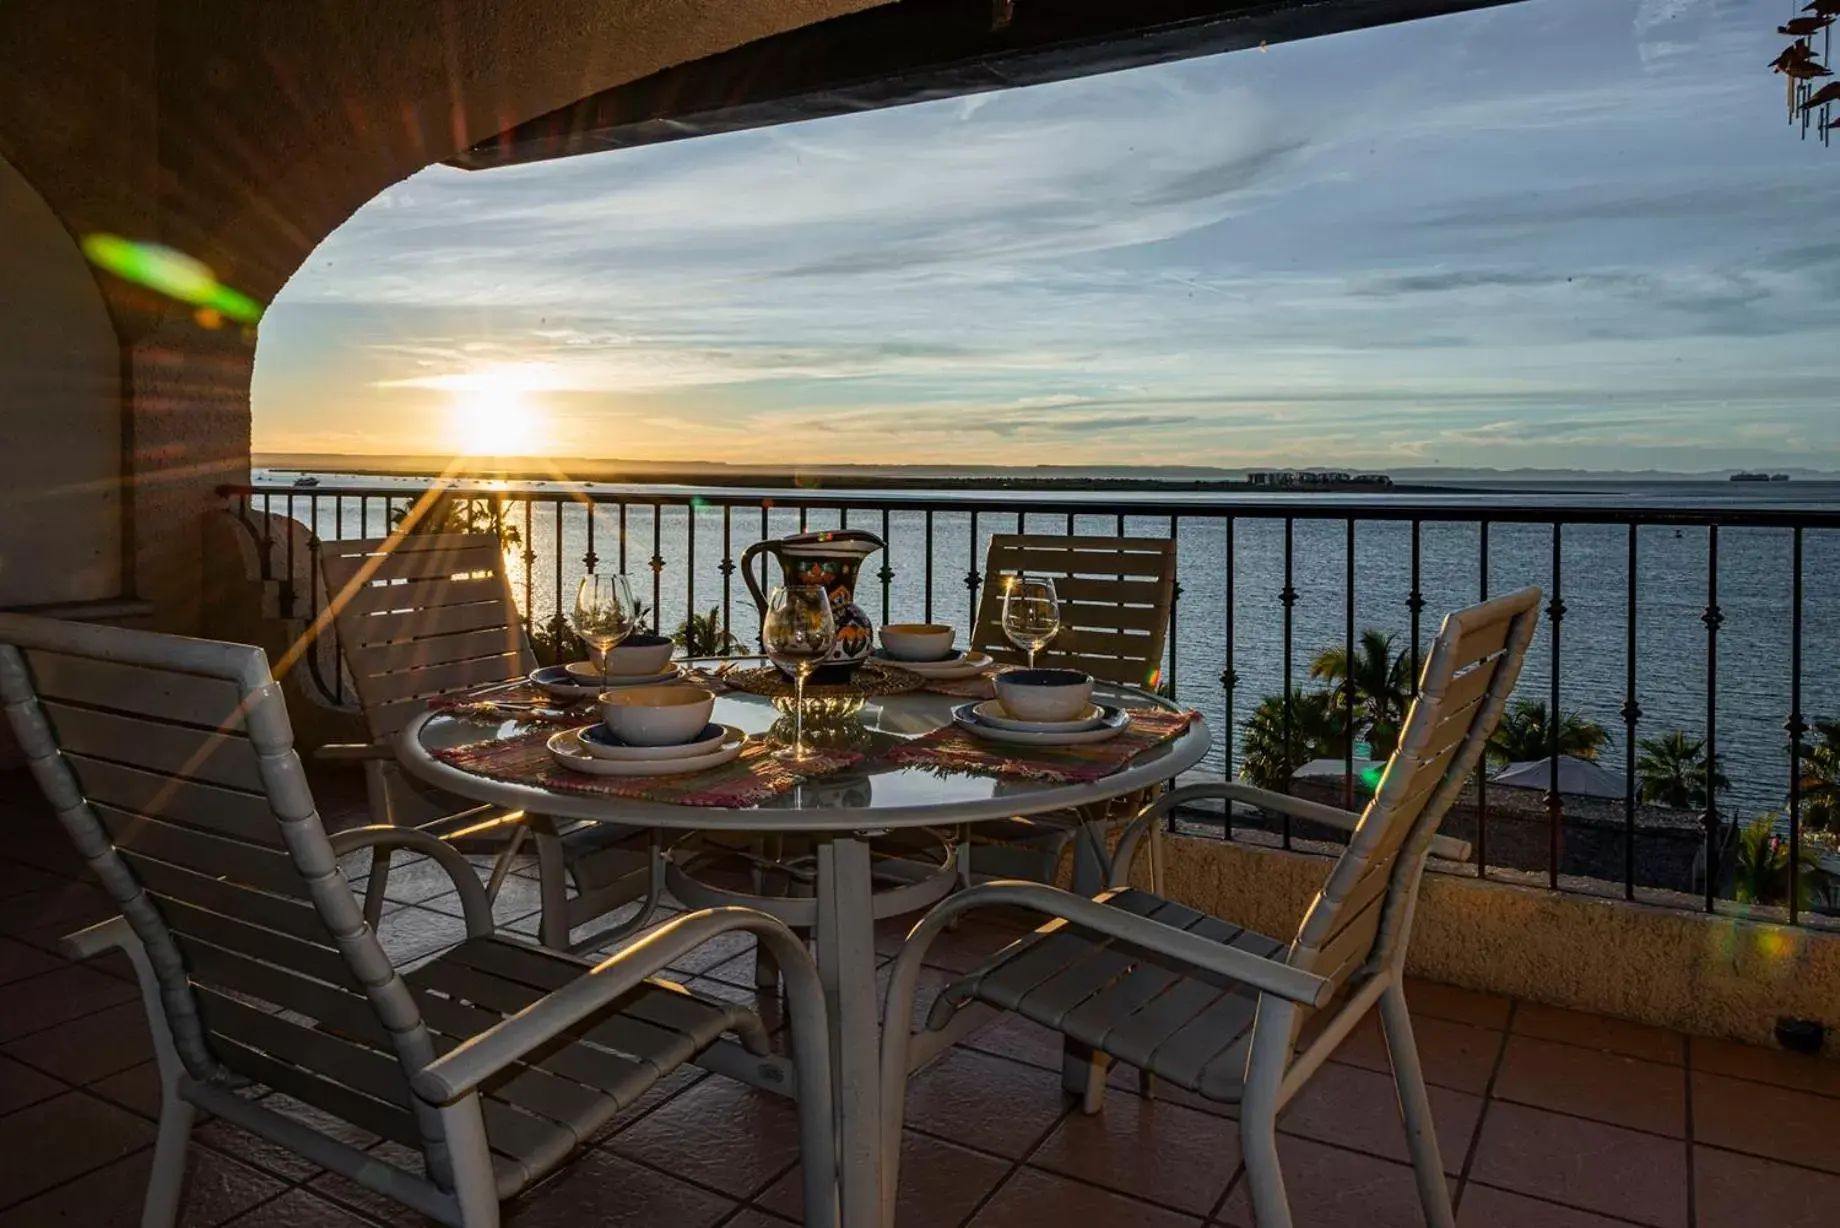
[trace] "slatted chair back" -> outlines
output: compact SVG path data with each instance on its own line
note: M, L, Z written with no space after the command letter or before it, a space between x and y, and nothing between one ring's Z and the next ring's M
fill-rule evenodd
M188 1074L203 1082L255 1080L398 1143L421 1148L437 1183L446 1179L439 1118L412 1100L407 1079L435 1056L420 1009L367 925L322 826L296 753L284 699L260 648L0 613L0 697L34 774L67 831L144 946L159 983L165 1022Z
M1473 773L1514 687L1538 621L1541 590L1532 587L1447 615L1432 644L1421 673L1418 695L1407 715L1397 747L1346 848L1305 915L1287 956L1289 963L1340 983L1382 960L1403 961L1413 905L1431 841L1447 811Z
M987 556L982 594L971 645L1001 661L1016 662L1026 657L1007 640L1002 629L1003 598L1008 578L1024 574L1052 578L1061 604L1062 630L1035 659L1039 666L1080 669L1105 682L1136 686L1151 684L1162 668L1173 600L1176 560L1175 544L1171 539L1024 535L994 535Z
M408 534L380 539L324 542L319 555L345 661L374 740L391 739L434 698L521 676L534 667L504 563L503 545L495 534Z

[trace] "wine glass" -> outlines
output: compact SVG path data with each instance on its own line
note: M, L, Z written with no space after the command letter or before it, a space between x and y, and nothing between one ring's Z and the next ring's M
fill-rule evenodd
M763 647L772 661L795 678L795 733L793 745L780 751L778 757L795 764L811 759L804 748L802 723L804 686L808 676L820 665L835 643L836 630L828 593L822 586L794 585L773 590L762 625Z
M1004 594L1002 612L1002 629L1011 643L1027 652L1029 668L1034 668L1036 654L1057 635L1061 627L1059 602L1052 578L1021 575L1008 578Z
M611 649L626 639L635 630L637 609L629 580L624 574L600 575L590 573L582 578L577 588L573 624L576 634L585 642L597 650L600 656L603 689L608 685L609 673L607 656Z

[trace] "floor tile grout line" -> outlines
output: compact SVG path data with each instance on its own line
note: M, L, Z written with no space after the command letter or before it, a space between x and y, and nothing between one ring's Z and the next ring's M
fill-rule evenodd
M1214 1224L1224 1213L1227 1204L1240 1182L1244 1179L1245 1167L1243 1158L1236 1162L1234 1170L1221 1194L1204 1219L1205 1224Z
M107 1011L135 1003L135 998L131 996L118 1002L110 1003L43 1027L9 1037L0 1042L0 1054L29 1066L34 1064L7 1049L14 1044L41 1036L55 1030L72 1026ZM16 982L0 987L0 992L9 991L24 982ZM64 1080L49 1071L33 1066L42 1072ZM41 975L47 975L61 969L52 969ZM76 964L66 964L67 968L81 966ZM144 1020L144 1012L140 1017Z
M958 1222L959 1228L967 1228L983 1211L1003 1188L1025 1167L1027 1160L1037 1152L1077 1107L1073 1099L1063 1094L1063 1105L1060 1111L1029 1147L1024 1149L1021 1158L1011 1161L1007 1170L977 1201Z
M1497 1081L1505 1064L1511 1029L1518 1006L1518 1000L1510 999L1508 1019L1501 1033L1501 1041L1487 1082L1481 1096L1481 1102L1470 1142L1458 1174L1457 1186L1453 1200L1453 1216L1459 1210L1478 1155Z
M26 1197L8 1202L0 1202L0 1212L6 1212L37 1198L80 1181L122 1160L152 1149L153 1143L151 1139L147 1144L108 1158L101 1163L89 1167ZM85 1096L118 1111L128 1112L112 1102L88 1092L82 1088L71 1088L68 1092ZM137 1122L145 1123L149 1120L132 1113Z
M1619 1224L1628 1224L1638 1228L1654 1228L1651 1222L1631 1219L1625 1215L1565 1202L1544 1195L1480 1180L1473 1180L1474 1185L1481 1188L1511 1195L1548 1206L1597 1217ZM1465 1182L1466 1187L1472 1182Z

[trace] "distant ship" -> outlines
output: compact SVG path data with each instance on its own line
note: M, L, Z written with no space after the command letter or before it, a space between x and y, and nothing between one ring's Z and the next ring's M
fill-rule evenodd
M320 481L317 477L309 476L304 476L296 479L293 483L294 487L314 487L319 485Z
M1729 480L1733 482L1786 482L1790 480L1790 475L1785 473L1740 472L1730 475Z

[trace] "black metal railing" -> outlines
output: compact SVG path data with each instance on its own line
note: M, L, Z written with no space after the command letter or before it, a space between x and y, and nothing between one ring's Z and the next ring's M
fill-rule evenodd
M1177 592L1160 686L1207 716L1217 733L1211 768L1226 774L1276 769L1294 788L1357 804L1362 794L1359 712L1374 671L1355 677L1365 629L1392 635L1410 700L1425 640L1440 612L1532 582L1546 590L1545 628L1529 657L1517 698L1545 702L1544 751L1552 759L1543 797L1489 783L1486 769L1447 824L1472 839L1476 860L1461 870L1489 878L1715 910L1743 907L1796 923L1840 911L1840 858L1830 854L1840 782L1807 775L1813 722L1840 718L1840 654L1806 649L1840 640L1840 509L1593 502L1542 496L1176 496L985 492L914 493L485 487L446 491L468 525L501 531L527 628L560 632L572 580L597 566L650 570L651 623L669 632L687 615L717 608L724 630L749 643L758 630L757 611L733 592L738 555L753 541L810 528L873 527L890 544L878 570L863 572L859 601L884 621L948 621L964 628L975 611L989 537L998 532L1155 536L1179 542ZM398 483L388 487L241 486L223 492L262 540L289 614L316 615L319 585L302 583L297 541L384 535L429 488ZM1230 808L1226 815L1184 817L1185 829L1292 847L1326 834ZM1591 800L1561 792L1561 753L1571 748L1604 762L1621 795ZM1673 773L1643 742L1677 728L1700 756ZM1329 778L1294 761L1313 746L1341 770ZM1344 676L1323 679L1326 648L1341 650ZM277 517L297 519L312 536L277 531ZM1319 715L1340 719L1340 733L1323 742ZM1579 742L1573 712L1603 733ZM1764 814L1770 840L1743 839Z

